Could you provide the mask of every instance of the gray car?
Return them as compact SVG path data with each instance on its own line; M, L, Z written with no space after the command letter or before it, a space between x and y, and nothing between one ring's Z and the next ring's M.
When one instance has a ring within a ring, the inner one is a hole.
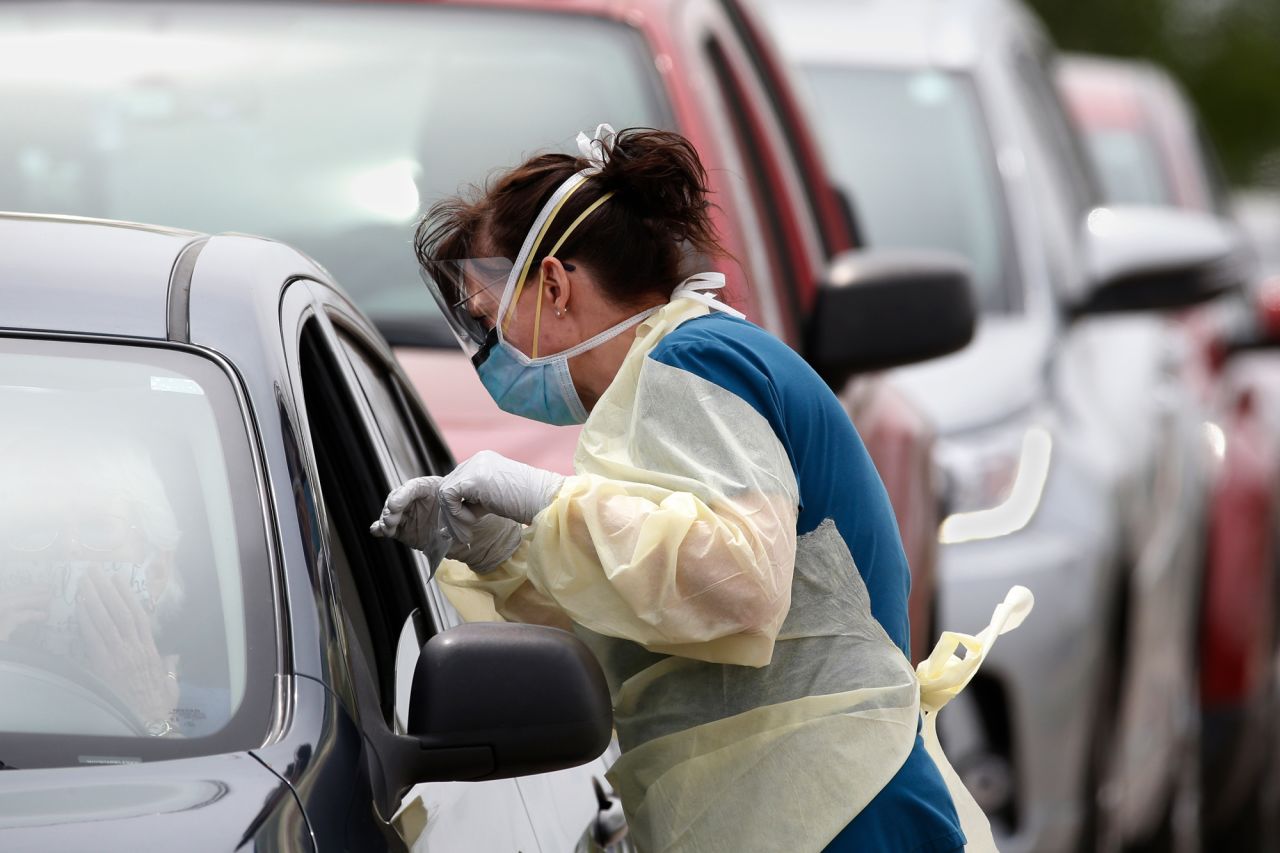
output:
M953 763L992 819L1002 850L1107 849L1169 828L1174 812L1194 825L1196 782L1195 624L1200 580L1206 474L1212 457L1203 415L1181 388L1186 357L1158 310L1197 302L1238 279L1235 244L1220 225L1204 217L1136 208L1103 209L1053 85L1054 49L1037 21L1019 5L1005 0L875 0L845 5L775 1L771 23L784 52L799 69L835 182L845 190L865 243L872 247L928 247L962 255L971 262L982 316L975 342L959 354L895 374L940 429L938 457L949 483L947 516L942 524L939 625L958 631L981 627L984 607L1016 582L1031 588L1039 604L1015 642L1001 645L940 723Z
M453 464L435 428L373 324L318 265L284 244L241 235L218 236L107 221L0 213L0 634L0 850L406 850L406 840L425 850L565 850L603 836L592 823L615 806L590 783L600 763L575 770L607 749L612 721L605 678L587 648L566 632L526 625L462 623L430 576L425 555L367 532L389 488L409 477L447 471ZM392 821L409 790L408 815Z

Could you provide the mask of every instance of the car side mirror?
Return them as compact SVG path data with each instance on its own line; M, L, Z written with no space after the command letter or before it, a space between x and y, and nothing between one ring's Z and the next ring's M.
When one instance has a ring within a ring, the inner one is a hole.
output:
M1152 207L1119 207L1094 209L1088 216L1084 227L1084 244L1089 278L1084 295L1071 311L1076 316L1118 312L1147 311L1185 307L1203 302L1242 286L1248 274L1247 256L1238 233L1226 222L1204 213Z
M840 388L856 373L892 368L948 354L966 346L973 337L976 322L969 263L957 255L935 251L878 249L845 252L833 259L820 286L806 335L806 353L811 364L831 387Z
M494 779L558 770L583 764L601 755L610 742L613 723L610 696L601 667L586 646L572 634L554 628L508 623L476 623L460 625L431 638L422 648L413 676L406 732L420 741L424 750L442 757L453 755L457 761L427 762L438 769L425 781Z

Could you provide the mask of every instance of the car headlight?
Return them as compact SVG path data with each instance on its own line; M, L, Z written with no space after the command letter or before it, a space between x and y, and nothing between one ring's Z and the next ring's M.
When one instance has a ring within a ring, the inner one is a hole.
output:
M938 446L939 459L948 476L948 514L939 528L939 541L948 544L994 538L1018 531L1030 522L1040 502L1048 476L1052 446L1051 434L1043 426L1034 426L983 434L980 439L944 440Z

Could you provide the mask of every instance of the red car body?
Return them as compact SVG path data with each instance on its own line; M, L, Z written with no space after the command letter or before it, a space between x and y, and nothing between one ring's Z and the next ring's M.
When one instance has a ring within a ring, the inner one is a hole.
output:
M715 264L728 278L727 300L801 352L805 330L827 262L838 252L853 248L852 225L828 179L782 67L748 10L731 0L459 0L444 5L592 16L619 22L639 33L658 72L676 129L694 143L707 169L716 207L714 215L725 248L735 257ZM881 377L866 374L852 379L839 394L878 468L896 512L912 572L910 608L913 659L922 659L931 643L939 503L932 459L933 430L920 414ZM488 397L467 360L457 351L399 348L396 354L432 411L441 413L440 427L459 458L486 447L542 467L569 473L578 429L545 426L502 413Z
M1220 461L1212 487L1201 623L1201 694L1209 768L1210 819L1231 811L1254 783L1267 752L1258 739L1272 723L1277 635L1280 486L1280 435L1267 424L1262 401L1280 392L1280 360L1270 356L1226 359L1228 328L1219 305L1189 311L1182 320L1195 368L1189 379L1214 420L1208 432ZM1079 58L1064 64L1060 80L1070 106L1097 160L1109 155L1098 147L1119 142L1133 152L1144 147L1161 197L1113 198L1117 202L1158 203L1229 217L1224 185L1188 101L1171 79L1157 68L1143 64ZM1099 163L1104 186L1120 164Z

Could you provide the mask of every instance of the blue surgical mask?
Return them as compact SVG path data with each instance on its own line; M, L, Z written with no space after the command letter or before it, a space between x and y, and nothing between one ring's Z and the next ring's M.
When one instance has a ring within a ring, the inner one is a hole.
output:
M640 313L563 352L539 358L531 358L492 331L483 349L472 359L482 383L501 409L512 414L554 425L582 424L587 418L587 412L574 386L568 363L569 359L588 351L621 334L644 320L658 309L654 308Z

